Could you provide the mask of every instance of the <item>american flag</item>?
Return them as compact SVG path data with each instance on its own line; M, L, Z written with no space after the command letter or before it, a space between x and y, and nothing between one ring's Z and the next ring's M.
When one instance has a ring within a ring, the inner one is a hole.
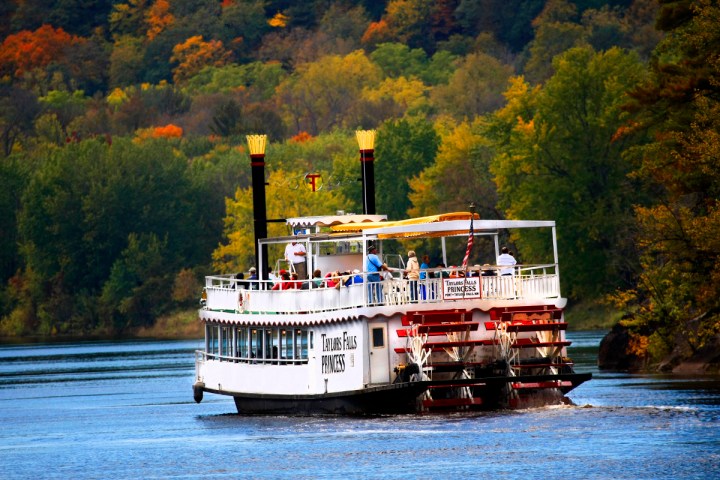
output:
M462 263L462 267L464 270L467 266L470 255L472 250L474 239L474 233L473 226L474 214L475 213L471 214L471 218L469 234L468 238L466 252Z

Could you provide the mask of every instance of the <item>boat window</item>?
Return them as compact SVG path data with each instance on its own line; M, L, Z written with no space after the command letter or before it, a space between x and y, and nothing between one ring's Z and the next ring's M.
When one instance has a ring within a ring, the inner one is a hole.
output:
M384 347L384 327L372 328L372 342L373 348L380 348Z
M319 245L319 252L321 256L339 255L358 254L362 253L362 241L338 241L336 242L324 242Z
M237 333L238 344L237 347L237 356L240 358L250 358L250 351L249 332L247 328L238 328Z
M237 363L258 363L288 365L296 365L307 364L313 341L313 334L309 330L301 328L294 329L277 327L273 328L253 326L233 327L214 324L206 326L206 351L209 357L222 361L229 361Z

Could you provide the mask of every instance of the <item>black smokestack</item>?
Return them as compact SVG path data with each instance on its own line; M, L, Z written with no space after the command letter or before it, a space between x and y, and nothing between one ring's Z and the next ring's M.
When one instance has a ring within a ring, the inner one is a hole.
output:
M268 267L268 256L267 245L263 245L262 250L262 257L258 249L259 239L267 238L267 217L265 197L265 155L266 135L249 135L247 138L250 149L250 154L252 178L253 208L254 244L255 256L255 263L257 267L259 279L264 280L268 278L267 265Z
M368 130L366 131L357 131L356 135L360 149L360 153L362 189L363 211L364 214L376 214L375 199L374 166L374 150L375 130Z

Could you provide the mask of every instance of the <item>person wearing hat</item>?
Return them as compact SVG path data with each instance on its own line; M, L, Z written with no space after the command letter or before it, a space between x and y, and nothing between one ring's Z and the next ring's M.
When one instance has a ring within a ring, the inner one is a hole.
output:
M420 267L415 251L411 250L408 253L408 258L407 267L404 272L409 280L410 295L413 302L417 301L417 290L418 282L420 274Z
M251 267L249 270L248 282L250 290L258 290L259 288L258 280L257 271L255 267Z
M368 252L366 266L368 286L369 300L370 303L382 303L382 290L379 283L381 279L380 274L381 271L389 271L389 269L385 263L381 262L377 254L377 250L375 246L371 244L368 248Z
M290 262L294 271L298 274L298 278L302 280L307 279L306 252L304 245L293 240L291 243L286 246L285 253L285 259Z

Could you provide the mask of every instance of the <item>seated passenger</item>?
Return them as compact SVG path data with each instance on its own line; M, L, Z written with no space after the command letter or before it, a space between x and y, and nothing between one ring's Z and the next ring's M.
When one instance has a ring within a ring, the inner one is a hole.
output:
M272 287L272 290L285 290L295 288L294 284L291 280L290 273L285 270L281 270L280 273L281 280Z
M303 282L300 288L303 289L312 289L321 288L323 285L322 275L320 269L315 269L311 280Z
M336 286L337 282L338 284L337 272L328 272L325 276L325 282L328 288L332 288Z

